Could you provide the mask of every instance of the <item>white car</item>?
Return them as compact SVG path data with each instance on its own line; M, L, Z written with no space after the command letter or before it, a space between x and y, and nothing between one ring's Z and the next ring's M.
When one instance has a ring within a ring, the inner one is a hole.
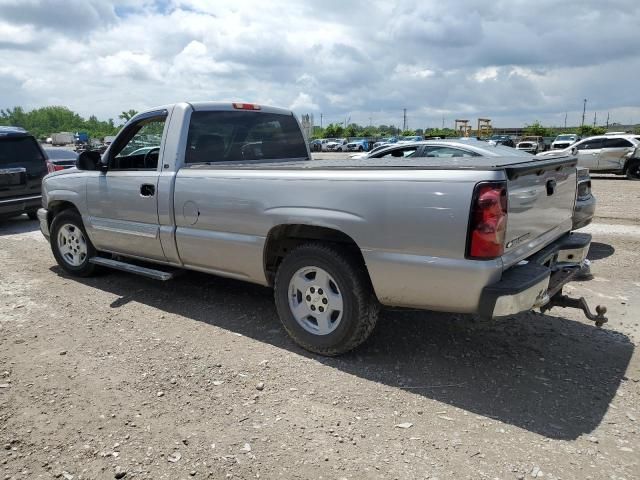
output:
M625 134L610 134L586 138L562 150L554 150L538 154L537 157L543 157L561 155L576 155L578 159L578 165L589 169L591 173L610 173L623 175L632 180L640 180L640 141L637 135Z
M526 136L521 139L519 143L517 143L516 148L517 150L521 150L535 155L545 150L544 141L541 136Z
M562 149L566 148L580 140L581 137L575 134L559 134L554 140L551 145L551 149L554 150Z
M342 139L337 139L326 143L326 151L341 152L346 152L347 148L348 140L344 138L340 138Z

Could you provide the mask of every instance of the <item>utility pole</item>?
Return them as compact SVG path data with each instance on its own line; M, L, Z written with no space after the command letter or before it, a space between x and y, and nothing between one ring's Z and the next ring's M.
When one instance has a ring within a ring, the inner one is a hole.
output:
M566 131L567 125L567 112L565 112L564 124L564 128Z
M608 111L607 116L606 125L607 131L609 127L609 122L610 114Z
M406 121L407 123L406 114L406 108L404 108L403 111L403 131L407 130L406 129Z
M443 114L442 119L442 128L444 131L445 125L445 117Z
M583 110L581 126L584 126L586 110L587 99L585 98L583 102Z
M321 125L320 126L322 130L323 126L323 113L320 114L320 118L321 122L320 120Z
M596 127L597 119L597 112L594 112L594 116L593 127Z

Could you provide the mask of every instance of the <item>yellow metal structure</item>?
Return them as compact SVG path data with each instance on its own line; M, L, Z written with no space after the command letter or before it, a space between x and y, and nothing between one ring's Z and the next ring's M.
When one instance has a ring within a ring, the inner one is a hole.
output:
M471 127L469 124L469 120L462 120L456 119L455 122L455 131L459 133L461 137L469 137L471 131Z
M488 137L492 135L492 130L491 119L485 118L478 118L478 122L477 135L479 137Z

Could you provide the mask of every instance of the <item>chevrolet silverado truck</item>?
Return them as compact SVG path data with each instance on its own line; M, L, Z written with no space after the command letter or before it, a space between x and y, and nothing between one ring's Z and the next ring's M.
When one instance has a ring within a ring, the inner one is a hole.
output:
M245 103L200 102L171 104L138 114L127 123L105 153L83 152L75 168L48 174L43 181L43 207L38 212L42 233L49 239L56 262L70 275L89 276L98 268L113 268L165 281L181 270L194 270L273 287L277 312L287 332L302 347L322 355L338 355L356 347L372 333L382 305L474 314L489 318L508 316L536 308L578 307L600 326L606 321L604 307L592 315L584 300L563 296L562 287L581 269L592 239L588 234L571 233L577 181L575 157L566 156L545 160L532 157L414 158L389 156L365 159L313 160L294 114L283 109Z

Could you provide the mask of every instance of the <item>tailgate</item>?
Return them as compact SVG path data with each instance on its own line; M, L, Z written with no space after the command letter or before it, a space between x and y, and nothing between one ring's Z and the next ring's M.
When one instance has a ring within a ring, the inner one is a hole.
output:
M563 157L547 160L530 162L507 167L508 214L503 261L506 268L536 252L566 232L571 230L576 194L576 169L577 159L573 157Z

